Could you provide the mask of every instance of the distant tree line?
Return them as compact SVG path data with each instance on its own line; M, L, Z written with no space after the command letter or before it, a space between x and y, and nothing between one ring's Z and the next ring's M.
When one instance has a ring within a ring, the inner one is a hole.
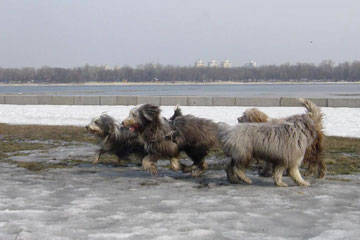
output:
M99 66L92 66L86 65L82 67L70 68L47 67L35 68L0 68L0 82L5 83L75 83L98 82L148 82L152 81L167 82L189 81L194 82L225 81L253 82L260 81L360 81L360 61L348 62L340 63L336 65L330 60L326 60L317 65L313 64L305 63L274 65L265 65L254 68L245 66L241 67L224 68L218 67L208 67L200 68L188 66L178 66L154 64L150 64L140 65L134 68L129 66L124 66L119 68L111 69Z

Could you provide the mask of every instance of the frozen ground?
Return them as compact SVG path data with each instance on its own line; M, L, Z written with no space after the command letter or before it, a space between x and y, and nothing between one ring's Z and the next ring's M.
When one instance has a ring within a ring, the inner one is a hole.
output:
M358 239L360 235L360 175L330 176L324 180L307 179L311 184L310 188L297 187L285 176L285 181L291 185L287 188L278 188L273 185L272 179L259 177L255 174L248 173L254 184L250 186L244 185L229 185L223 170L210 170L201 178L192 178L185 174L175 173L160 166L160 177L150 177L148 173L133 165L115 168L99 164L95 166L85 163L94 156L95 145L75 143L64 147L60 146L46 151L34 150L28 153L15 155L9 158L14 161L49 162L62 162L68 159L84 160L84 164L71 168L46 170L39 172L33 172L0 161L0 239L20 240L77 239L155 239L163 240L172 239L330 239ZM95 116L105 111L119 119L126 117L131 106L36 106L0 105L0 122L14 124L85 125ZM360 117L360 109L348 108L323 108L327 135L360 137L359 121ZM234 124L237 117L248 107L183 107L183 112ZM285 108L263 107L262 110L274 118L304 112L304 108ZM162 107L164 116L169 117L172 113L174 107Z
M239 185L228 185L224 171L208 171L203 178L194 179L183 174L171 172L162 168L160 177L153 177L136 167L118 168L111 168L100 165L94 166L85 164L69 169L50 170L36 173L5 163L0 163L0 239L21 239L25 240L56 239L189 239L357 239L360 235L360 175L338 176L321 180L309 179L312 184L309 188L295 187L289 179L284 179L292 186L287 188L274 187L271 179L249 175L254 181L253 186Z
M127 117L129 110L134 106L67 106L45 105L6 105L0 105L0 123L21 124L34 124L57 125L84 125L89 123L92 118L104 112L120 120ZM321 108L325 116L324 121L325 133L330 136L360 137L360 130L359 126L360 116L360 108ZM238 121L236 120L248 107L198 107L182 106L184 114L192 114L196 116L212 119L215 121L222 121L230 124L234 124ZM305 112L304 108L298 107L260 107L258 108L272 117L282 117ZM168 117L172 115L174 106L160 106L163 111L163 116Z

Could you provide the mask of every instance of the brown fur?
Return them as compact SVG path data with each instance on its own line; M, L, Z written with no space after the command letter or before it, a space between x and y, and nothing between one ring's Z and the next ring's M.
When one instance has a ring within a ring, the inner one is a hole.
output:
M254 123L263 123L268 121L269 119L269 117L264 113L259 110L260 109L254 108L250 108L252 109L247 109L243 114L242 116L237 119L239 123L253 122Z
M325 136L323 132L322 115L318 107L312 102L304 99L298 100L306 107L309 114L311 114L315 124L316 137L311 145L307 148L304 159L304 163L309 165L305 173L305 176L313 173L317 169L318 170L317 177L322 179L326 174L327 168L324 159L323 160L324 140ZM257 123L272 122L276 123L285 122L293 122L302 115L295 115L280 119L273 119L269 117L258 109L257 108L253 108L245 111L242 116L238 118L238 122L252 122ZM271 165L267 164L264 170L259 175L266 176L271 176Z
M131 110L128 118L123 121L123 125L134 129L140 135L144 142L145 148L149 154L144 158L143 165L145 170L149 170L153 174L157 174L156 165L157 160L162 158L171 159L171 164L175 166L172 170L179 170L179 166L183 172L189 172L196 167L200 170L194 174L199 175L203 173L207 167L204 159L211 148L217 144L217 125L210 120L199 118L189 115L183 116L180 109L176 109L173 117L168 122L160 117L160 107L149 104L144 104ZM177 163L179 155L183 150L193 161L195 165L188 167Z

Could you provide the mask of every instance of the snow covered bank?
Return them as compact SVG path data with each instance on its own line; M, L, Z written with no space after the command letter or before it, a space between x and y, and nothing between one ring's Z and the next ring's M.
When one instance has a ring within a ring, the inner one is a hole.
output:
M94 117L104 112L106 112L119 120L123 119L127 116L129 111L133 106L69 106L47 105L0 105L0 123L19 124L59 125L85 125ZM325 116L324 122L325 128L325 133L331 136L360 137L360 108L321 108ZM196 116L212 119L215 121L222 121L231 124L235 124L237 117L241 115L243 111L250 107L200 107L182 106L184 114L192 114ZM304 112L304 108L298 107L260 107L258 108L272 117L281 117ZM170 117L173 112L173 106L161 106L163 116Z

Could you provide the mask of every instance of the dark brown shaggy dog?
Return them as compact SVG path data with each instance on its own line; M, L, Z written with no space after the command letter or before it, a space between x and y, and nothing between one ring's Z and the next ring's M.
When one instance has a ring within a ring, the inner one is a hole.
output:
M85 127L90 133L94 135L100 140L100 144L101 148L96 152L95 158L93 162L94 164L98 163L101 155L105 153L111 153L116 155L119 160L127 157L131 154L135 154L137 157L141 158L146 155L143 143L141 143L139 137L135 132L131 131L127 128L121 127L119 123L107 114L102 114L92 120L90 124Z
M319 108L312 102L308 100L300 100L303 105L307 110L311 114L318 116L316 119L315 124L316 137L311 145L307 148L304 159L304 163L308 163L308 168L304 175L306 176L311 174L317 169L318 173L317 178L323 178L326 174L327 168L324 160L322 155L323 151L324 141L325 136L323 132L322 115ZM238 123L251 122L259 123L270 122L280 123L283 122L294 122L299 119L303 115L295 115L280 119L273 119L267 116L267 115L256 108L252 108L245 111L242 116L238 118ZM266 176L271 176L271 165L266 164L264 170L259 175Z
M217 127L215 123L210 120L199 118L189 115L182 116L180 108L176 109L173 117L168 121L160 117L160 107L149 104L145 104L136 107L130 111L128 118L123 121L123 125L129 127L138 133L144 142L145 148L149 154L143 160L143 168L153 174L157 174L156 162L160 159L170 159L172 169L176 171L181 169L182 171L187 172L194 170L195 166L199 169L193 175L200 175L208 168L204 160L210 149L218 143L217 136ZM190 157L194 164L193 166L187 167L179 163L179 154L183 151Z

